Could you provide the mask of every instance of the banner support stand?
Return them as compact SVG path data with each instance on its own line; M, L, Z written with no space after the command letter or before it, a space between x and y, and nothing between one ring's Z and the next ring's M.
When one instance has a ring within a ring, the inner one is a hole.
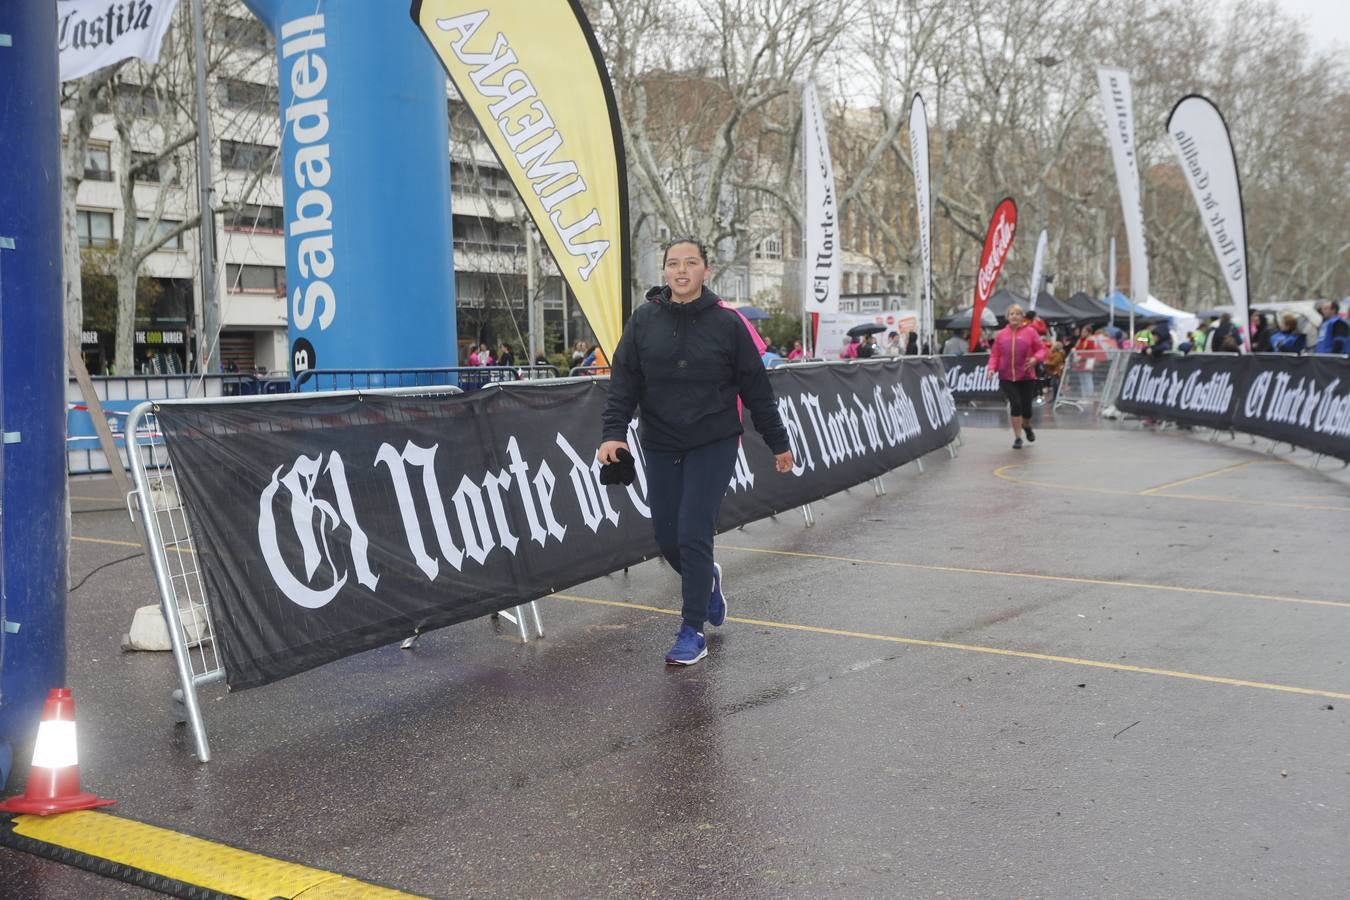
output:
M191 731L195 752L199 762L206 763L211 759L210 747L201 710L181 617L159 525L159 511L135 435L143 418L154 414L155 403L149 402L138 407L128 418L125 443L135 485L134 495L141 511L141 524L152 569L159 589L161 611L165 618L180 688L184 717ZM165 494L163 471L159 473L160 494ZM196 549L175 547L180 554L186 549Z
M196 548L175 474L169 460L155 451L164 445L135 439L144 423L149 433L160 404L152 400L136 407L128 416L126 445L134 489L128 496L128 510L135 522L137 510L171 644L178 684L171 693L176 721L187 723L191 731L194 751L200 763L210 762L211 751L198 691L200 687L226 681L226 672L214 650L208 655L206 645L214 646L216 639L209 602L197 568L188 571L183 558L196 559ZM529 642L528 624L532 624L537 638L545 636L536 600L498 614L517 626L522 642ZM462 393L455 386L421 386L367 391L335 392L332 396L386 395L423 397L446 393ZM414 649L421 634L417 632L401 641L401 649ZM165 516L172 534L166 541L160 517ZM176 553L178 571L173 571L167 554ZM200 665L196 664L190 650L199 648ZM286 400L287 395L273 395L271 400Z
M370 619L365 639L330 649L330 657L311 657L288 666L267 666L286 656L282 651L298 645L282 620L272 632L277 641L258 650L229 643L239 616L255 611L254 597L270 595L274 583L299 606L314 597L297 593L294 554L287 561L274 539L285 537L259 526L260 548L268 567L262 578L247 582L211 578L217 547L240 529L219 530L221 524L264 522L272 530L279 486L296 491L277 475L288 463L293 447L262 444L255 447L258 465L225 481L217 480L214 447L193 446L190 442L197 433L218 434L216 422L242 423L243 417L265 423L303 422L305 429L318 430L309 420L322 421L326 427L362 429L373 422L446 419L461 416L462 409L494 411L503 391L512 391L514 382L491 383L488 394L471 395L440 411L441 400L428 404L425 399L461 393L458 387L424 385L405 388L324 392L318 397L275 395L253 399L228 397L142 403L130 413L127 432L140 438L132 440L136 497L163 609L173 639L183 715L192 725L202 759L208 757L200 687L227 681L234 690L269 683L316 666L363 650L400 643L409 650L419 643L418 619L435 622L438 629L495 610L519 631L522 642L531 641L531 627L542 637L541 612L534 602L554 591L558 572L577 574L562 556L524 557L524 572L500 588L492 604L475 608L429 589L425 595L411 590L405 616L390 601L392 613ZM851 466L834 468L829 458L830 472L815 471L818 480L793 485L794 479L782 479L780 491L746 499L743 506L732 508L722 523L725 529L765 516L765 508L802 509L805 527L815 526L814 502L871 480L876 496L886 496L885 474L912 460L925 469L919 457L951 442L960 433L939 363L932 358L913 360L913 365L863 366L855 363L806 365L790 376L789 402L807 404L807 399L794 399L792 391L802 390L801 398L811 398L841 378L849 381L836 399L843 410L850 390L857 401L870 388L877 395L888 385L896 398L895 412L883 405L881 413L903 419L881 442L877 431L869 428L869 443L876 456ZM563 524L551 515L556 511L583 516L588 526L601 512L583 474L591 470L575 451L576 437L557 441L556 457L527 444L527 455L540 455L537 471L544 472L545 458L566 468L565 454L574 466L573 485L579 507L555 507L550 495L537 500L551 529ZM565 416L603 401L603 388L590 379L550 379L548 384L520 386L521 397L547 397L542 407ZM374 441L381 441L380 454L400 436L359 431L355 436L338 435L329 449L336 470L339 449L350 460L376 455ZM648 544L640 537L583 568L592 578L613 571L617 564L651 557ZM388 490L364 524L376 534L397 512L409 529L404 492L396 498ZM367 497L386 483L379 479L354 480L351 490L342 471L336 471L331 488L340 505L350 496ZM486 556L489 532L480 511L476 523L469 512L460 511L460 522L469 554L469 533L475 531L474 549ZM253 501L251 490L241 499L234 487L240 476L261 488L271 470L271 483ZM195 504L228 505L231 517L202 519ZM418 398L418 404L405 411L402 404L375 404L375 398ZM531 467L511 443L506 453L527 472ZM355 521L356 511L349 504L342 508L343 521ZM490 458L486 463L494 478L506 478L495 474L498 461ZM352 559L368 551L353 540ZM351 620L338 619L331 623L334 634ZM643 511L641 496L632 494L634 509ZM434 484L426 488L429 501L438 495ZM822 443L822 452L837 452L834 445ZM494 501L499 524L504 509ZM328 421L330 408L343 418ZM856 402L866 416L872 408ZM414 587L422 587L421 580L411 576ZM862 377L876 385L856 383ZM214 619L227 631L215 630ZM352 403L370 408L352 410ZM853 446L867 453L861 441Z

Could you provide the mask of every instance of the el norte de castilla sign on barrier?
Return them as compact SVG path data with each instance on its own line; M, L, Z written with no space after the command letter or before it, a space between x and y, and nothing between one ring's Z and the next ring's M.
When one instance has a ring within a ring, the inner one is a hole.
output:
M1154 360L1138 356L1131 359L1117 404L1119 409L1132 414L1187 424L1240 431L1299 446L1350 462L1350 361L1343 357L1315 356L1201 354L1188 356L1169 356Z
M256 686L426 630L500 611L655 556L643 475L628 487L601 486L595 453L607 382L557 384L527 383L451 397L315 396L237 404L161 403L156 414L186 503L229 686ZM959 427L941 365L931 358L844 365L793 366L770 372L796 461L791 475L774 472L773 453L751 429L745 436L718 526L724 530L811 502L889 471L955 440ZM634 432L629 438L640 461L641 445Z

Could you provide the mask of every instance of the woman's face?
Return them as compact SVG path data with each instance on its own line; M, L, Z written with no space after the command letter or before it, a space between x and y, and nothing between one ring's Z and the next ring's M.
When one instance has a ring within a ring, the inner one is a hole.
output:
M664 265L664 277L674 299L682 301L692 300L700 295L711 268L704 261L697 245L687 242L673 245L666 251Z
M1014 308L1010 308L1007 313L1006 317L1009 325L1014 328L1020 327L1025 322L1025 315L1023 311Z

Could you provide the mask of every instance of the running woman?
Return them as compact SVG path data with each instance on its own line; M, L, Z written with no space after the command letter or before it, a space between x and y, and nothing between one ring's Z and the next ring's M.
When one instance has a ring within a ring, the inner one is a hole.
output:
M1001 389L1009 404L1010 419L1014 436L1013 449L1023 448L1023 433L1028 443L1037 440L1030 423L1037 383L1037 365L1046 359L1047 350L1037 331L1026 321L1024 310L1016 303L1008 307L1005 313L1007 325L996 334L991 347L988 371L998 374Z
M640 430L655 539L664 557L682 579L682 624L665 662L671 665L692 665L708 655L703 624L722 625L727 615L721 568L714 560L713 541L720 505L731 479L743 430L737 400L743 400L756 429L774 453L777 472L791 472L794 463L768 375L744 320L704 286L711 272L705 246L695 238L678 238L663 247L664 287L654 287L627 323L614 357L598 457L603 464L617 463L635 409L640 411Z

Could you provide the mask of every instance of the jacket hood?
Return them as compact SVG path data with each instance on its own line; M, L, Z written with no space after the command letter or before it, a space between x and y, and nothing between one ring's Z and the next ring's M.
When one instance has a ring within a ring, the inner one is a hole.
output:
M646 293L645 298L648 302L652 302L664 305L674 311L694 313L715 305L720 302L720 298L705 286L700 296L689 303L678 303L672 300L669 286L654 286Z

